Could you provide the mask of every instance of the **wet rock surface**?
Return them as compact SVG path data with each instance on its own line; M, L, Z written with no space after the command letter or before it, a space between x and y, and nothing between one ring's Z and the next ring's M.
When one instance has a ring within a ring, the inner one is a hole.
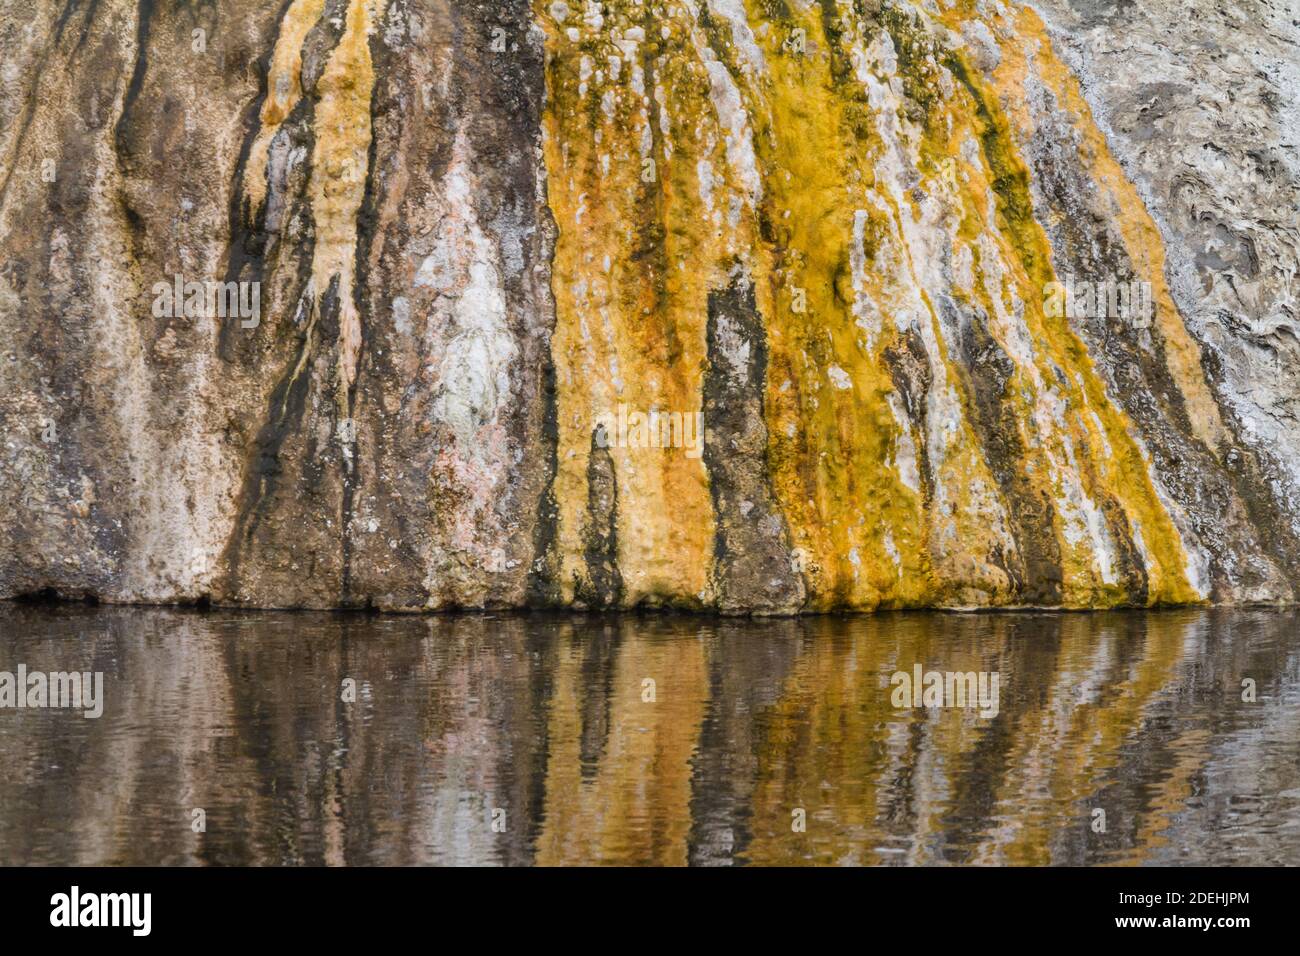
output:
M129 0L64 0L0 11L0 596L326 608L671 607L736 614L918 606L1105 606L1293 601L1300 578L1300 314L1300 18L1281 0L1186 3L738 0L453 3L448 0L291 0L178 5Z

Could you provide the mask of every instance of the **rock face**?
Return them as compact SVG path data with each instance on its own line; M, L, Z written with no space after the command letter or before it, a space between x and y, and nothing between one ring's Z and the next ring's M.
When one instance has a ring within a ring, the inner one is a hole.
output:
M1285 0L1044 0L1028 3L951 0L494 0L228 0L190 5L127 0L0 5L0 598L47 592L109 601L378 608L669 606L740 614L897 607L1292 602L1300 585L1300 305L1300 18Z

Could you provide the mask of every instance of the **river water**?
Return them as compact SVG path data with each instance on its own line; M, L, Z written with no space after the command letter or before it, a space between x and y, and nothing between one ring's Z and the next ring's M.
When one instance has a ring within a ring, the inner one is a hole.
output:
M0 707L0 864L1143 864L1300 864L1300 614L1289 611L1184 610L1077 614L900 613L754 622L676 616L470 615L422 617L0 605L0 672L102 672L102 715L95 720L71 709ZM935 671L997 675L996 708L899 706L894 674L913 673Z

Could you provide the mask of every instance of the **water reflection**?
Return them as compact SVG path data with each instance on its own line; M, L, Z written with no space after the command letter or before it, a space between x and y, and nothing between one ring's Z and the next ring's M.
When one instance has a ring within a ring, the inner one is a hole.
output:
M1271 611L989 615L909 614L755 622L672 617L482 616L414 618L7 606L0 606L0 670L103 670L107 701L99 721L64 711L0 710L0 863L151 864L980 863L1300 863L1300 645L1296 613ZM928 669L999 673L1000 713L989 721L968 710L894 709L889 676L919 663ZM206 812L206 832L192 832L192 809ZM792 810L806 811L806 832L792 832ZM346 678L356 681L356 703L340 699ZM1244 678L1255 681L1257 701L1241 700ZM1093 832L1094 809L1105 810L1106 832ZM504 810L504 832L493 832L493 810Z

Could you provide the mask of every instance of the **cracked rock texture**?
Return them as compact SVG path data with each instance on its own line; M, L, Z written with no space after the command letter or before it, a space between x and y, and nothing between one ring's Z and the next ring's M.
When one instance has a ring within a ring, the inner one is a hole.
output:
M668 607L752 614L916 606L1100 606L1294 601L1300 580L1300 153L1300 13L1287 0L993 0L496 0L479 4L449 0L70 0L0 3L0 598L45 594L119 602L204 602L271 607ZM256 313L158 307L172 283L221 283L257 299ZM1081 282L1144 290L1152 308L1062 308L1051 290Z

